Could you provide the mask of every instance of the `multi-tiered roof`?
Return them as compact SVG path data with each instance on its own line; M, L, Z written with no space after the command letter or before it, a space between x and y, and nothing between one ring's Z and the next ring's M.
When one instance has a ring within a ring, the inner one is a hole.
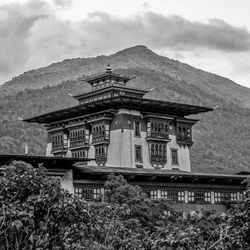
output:
M83 117L98 112L115 109L124 108L132 109L144 112L149 112L160 113L166 115L178 115L180 117L196 114L203 112L211 111L211 108L185 104L172 102L149 99L143 97L148 91L127 87L126 83L134 77L123 76L112 72L109 64L105 73L83 80L87 82L92 86L92 91L74 96L80 103L77 105L72 107L59 110L24 120L27 122L32 122L46 124L56 122L60 120L65 120L80 116Z

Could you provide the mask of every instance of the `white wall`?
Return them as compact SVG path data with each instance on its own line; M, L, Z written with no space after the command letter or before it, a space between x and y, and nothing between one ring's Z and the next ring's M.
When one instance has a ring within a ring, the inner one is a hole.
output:
M55 156L51 153L52 149L52 143L50 142L51 143L47 143L46 152L46 154L44 155L49 156Z
M62 188L66 189L67 190L71 193L73 194L74 193L73 178L73 174L72 170L68 170L64 175L61 180L61 184Z
M108 145L107 160L106 166L115 167L130 167L135 168L137 164L141 165L145 168L152 168L149 157L149 152L148 143L146 140L147 132L141 132L141 137L134 137L134 130L125 128L123 129L116 129L110 131L110 144ZM168 137L172 140L167 143L167 162L164 167L164 169L177 169L185 171L191 171L189 147L181 147L177 144L175 135L171 135ZM139 163L135 162L135 145L141 145L142 147L143 162ZM128 114L136 116L143 118L142 114L138 111L124 109L120 109L117 114ZM178 150L178 166L172 165L171 152L171 148ZM91 144L88 154L88 158L95 158L95 148ZM48 143L46 150L46 156L54 156L51 153L52 143ZM97 166L96 161L89 161L87 165ZM71 153L68 149L66 156L71 158ZM90 135L90 144L92 141L92 135Z
M108 147L108 157L106 166L117 167L130 167L134 168L139 163L135 162L135 145L142 145L143 163L141 164L145 168L153 168L150 162L149 155L148 143L146 140L147 132L141 132L141 137L134 137L134 130L128 129L117 129L110 132L110 143ZM164 167L164 169L177 169L185 171L191 171L189 149L186 145L185 149L183 146L181 148L176 142L176 135L169 135L171 141L167 143L167 162ZM178 166L172 165L171 152L171 148L178 150ZM128 114L129 110L122 109L117 113L124 113ZM132 111L134 115L142 115L137 111Z

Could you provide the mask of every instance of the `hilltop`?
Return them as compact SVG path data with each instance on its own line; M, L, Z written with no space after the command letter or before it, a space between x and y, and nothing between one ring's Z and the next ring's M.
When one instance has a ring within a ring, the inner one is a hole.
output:
M250 157L249 153L250 143L250 89L239 85L230 80L211 73L200 70L186 64L158 55L144 46L135 46L108 56L99 56L92 58L79 58L69 59L38 69L29 71L0 86L0 148L2 153L23 153L25 141L30 147L30 152L34 154L44 154L46 139L46 131L39 125L28 124L20 122L16 117L20 116L25 118L73 105L78 103L66 93L78 94L90 90L90 86L81 80L89 76L104 71L109 61L114 71L123 74L137 76L127 84L129 86L144 89L154 88L155 91L148 93L146 97L158 99L202 105L213 107L219 105L218 109L212 112L195 117L202 120L195 126L193 135L195 143L191 150L193 171L221 173L233 173L237 171L249 169Z

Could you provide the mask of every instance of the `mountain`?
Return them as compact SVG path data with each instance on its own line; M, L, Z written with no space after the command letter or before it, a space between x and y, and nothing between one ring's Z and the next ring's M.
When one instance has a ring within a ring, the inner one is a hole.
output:
M42 126L35 124L27 124L18 120L18 115L25 118L77 104L75 100L66 93L76 94L91 90L89 85L81 80L91 75L104 71L108 62L110 63L114 72L137 77L128 82L128 86L143 89L155 88L145 97L214 107L219 104L219 108L212 112L195 116L201 121L194 127L193 137L195 144L191 149L192 171L220 173L234 173L241 170L249 170L250 154L250 89L239 85L228 79L200 70L188 65L156 54L144 46L136 46L118 52L109 56L100 56L93 58L79 58L69 59L35 70L28 71L6 83L0 86L0 153L24 153L24 143L29 144L31 154L44 154L46 139L46 132Z

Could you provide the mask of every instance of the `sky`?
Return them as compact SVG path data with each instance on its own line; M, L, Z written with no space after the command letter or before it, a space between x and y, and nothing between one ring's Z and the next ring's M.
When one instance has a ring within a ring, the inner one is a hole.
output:
M118 0L0 0L0 84L1 84L26 71L45 66L68 58L79 57L94 57L100 55L108 55L123 49L137 45L144 45L158 54L187 63L195 67L229 78L239 84L250 87L250 0L128 0L124 1Z

